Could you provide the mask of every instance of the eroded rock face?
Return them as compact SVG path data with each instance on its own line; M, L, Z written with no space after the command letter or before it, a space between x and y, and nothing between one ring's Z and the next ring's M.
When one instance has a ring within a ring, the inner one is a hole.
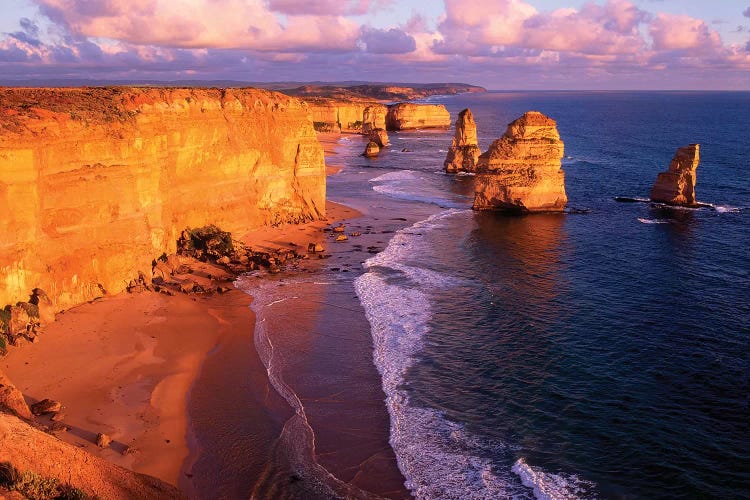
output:
M564 173L561 168L561 162L564 152L564 145L560 138L555 121L539 112L530 111L510 124L502 137L491 144L488 150L479 157L476 169L474 209L522 212L538 212L563 211L567 202L564 183Z
M481 153L478 144L476 126L471 109L463 109L458 116L455 127L455 134L444 164L447 173L466 172L474 172L477 161Z
M364 113L367 108L372 108L372 112L376 113L379 108L385 113L385 106L377 104L372 101L364 101L315 97L305 98L305 102L308 104L311 118L316 131L321 132L367 133L363 130L364 119ZM380 127L385 127L384 122Z
M389 130L400 130L430 128L449 128L451 123L449 111L443 105L427 104L399 103L388 107L388 111L386 117L386 128Z
M322 218L325 210L325 159L309 117L309 108L302 101L277 93L253 89L207 89L109 88L103 89L0 89L0 172L4 172L0 184L0 306L27 300L32 289L43 288L56 312L102 295L122 291L131 278L149 270L155 257L175 252L176 241L184 228L215 224L238 235L254 227L285 222L299 222Z
M381 129L373 129L367 134L369 141L375 142L381 148L389 145L390 144L388 135L385 129L379 128Z
M386 121L387 107L384 105L373 105L365 108L363 112L362 123L362 134L369 134L372 130L385 129L386 127Z
M668 171L659 173L650 193L650 197L652 201L665 203L673 205L691 206L696 204L695 190L696 180L696 171L700 162L700 144L692 144L685 147L679 148L671 162Z

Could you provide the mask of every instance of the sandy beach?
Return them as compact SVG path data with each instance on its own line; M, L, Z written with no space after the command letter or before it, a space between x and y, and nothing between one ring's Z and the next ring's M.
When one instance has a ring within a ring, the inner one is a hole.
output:
M57 315L56 321L46 327L38 342L13 350L1 361L3 368L31 403L47 398L63 403L64 424L70 429L58 437L118 464L186 488L181 471L191 453L188 436L187 404L191 388L208 356L221 345L239 339L252 339L255 318L249 307L252 297L227 284L231 292L209 296L176 294L172 296L149 292L134 294L123 293L74 308ZM357 211L330 202L327 207L328 221L274 228L261 228L240 238L255 249L271 249L301 247L323 239L322 229L332 221L357 216ZM211 273L216 280L223 273L216 266L194 263L194 276L197 281ZM105 433L114 440L108 449L98 448L95 443L97 433ZM257 365L256 380L265 379L265 369ZM315 261L305 261L305 265L314 266Z

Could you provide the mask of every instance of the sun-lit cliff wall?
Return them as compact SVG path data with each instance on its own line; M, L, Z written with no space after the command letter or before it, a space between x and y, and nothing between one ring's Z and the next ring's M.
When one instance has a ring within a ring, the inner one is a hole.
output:
M238 234L261 225L312 220L325 215L325 171L323 151L315 135L307 105L295 98L257 89L203 89L109 88L101 89L0 89L0 305L27 299L33 287L43 288L60 310L103 294L123 290L128 280L151 269L152 258L175 251L175 242L183 228L214 224Z

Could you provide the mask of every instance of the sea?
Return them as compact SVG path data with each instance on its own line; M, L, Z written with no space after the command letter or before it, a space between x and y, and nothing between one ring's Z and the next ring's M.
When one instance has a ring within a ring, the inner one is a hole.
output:
M563 163L569 211L558 214L510 215L472 212L473 176L445 174L442 167L454 130L391 131L391 144L375 160L361 157L365 144L360 136L342 136L335 161L344 170L328 179L328 198L361 209L373 220L388 221L390 230L344 274L338 269L308 279L310 286L323 286L327 279L363 309L369 331L367 353L378 374L387 413L388 439L410 495L426 499L571 499L750 498L750 93L716 92L491 92L429 98L426 102L446 105L454 121L464 107L473 110L482 151L503 134L508 123L532 109L554 118L566 149ZM701 144L701 164L697 171L697 199L709 205L698 209L669 208L645 202L656 175L666 170L678 146ZM263 294L256 289L256 313L284 298L280 289ZM616 196L643 200L635 203L617 203ZM267 351L270 340L265 337L255 346ZM285 399L301 406L303 400L292 394ZM357 496L340 488L338 496Z

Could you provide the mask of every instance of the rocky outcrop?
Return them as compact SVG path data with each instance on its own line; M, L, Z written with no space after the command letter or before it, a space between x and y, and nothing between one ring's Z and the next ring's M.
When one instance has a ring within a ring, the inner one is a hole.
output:
M158 479L133 472L105 461L34 427L16 417L0 411L0 462L8 462L17 470L32 473L78 489L90 496L100 498L178 499L184 497L177 488Z
M443 105L429 104L397 103L388 107L388 111L386 117L386 126L387 130L401 130L431 128L449 128L451 123L449 111Z
M388 135L385 129L380 128L380 129L371 129L367 135L369 141L374 142L381 148L389 145L390 144Z
M445 169L447 173L466 172L474 172L477 161L481 153L478 144L476 126L473 115L470 109L463 109L458 116L455 127L455 134L444 164Z
M700 144L692 144L678 149L670 164L668 172L659 173L650 193L650 200L672 205L693 206L697 204L695 195L696 173L700 160Z
M0 306L27 300L32 289L43 288L56 311L126 288L128 281L151 268L153 258L176 251L176 242L183 228L215 224L240 236L253 227L323 218L325 207L325 169L323 152L310 121L308 105L293 97L256 89L216 89L102 88L98 89L0 89L0 220Z
M362 155L368 158L372 158L377 157L380 151L380 148L376 142L372 141L370 141L366 146L365 152Z
M493 142L487 151L479 157L476 170L474 210L494 210L520 212L563 211L567 202L564 183L564 173L561 168L561 161L564 151L564 145L560 138L555 121L539 112L531 111L509 124L503 137Z
M350 133L363 133L364 113L367 108L381 109L385 110L385 106L369 101L365 101L315 97L306 99L315 130L319 132Z
M386 129L386 123L387 107L384 105L373 105L365 108L363 112L362 125L362 134L368 134L373 130Z
M0 408L4 408L16 415L25 419L30 420L34 417L22 394L13 384L4 373L0 370Z

